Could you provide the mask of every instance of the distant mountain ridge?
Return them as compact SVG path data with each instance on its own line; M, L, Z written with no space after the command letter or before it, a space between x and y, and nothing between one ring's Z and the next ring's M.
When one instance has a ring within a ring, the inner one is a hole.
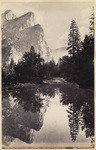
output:
M54 59L56 63L58 62L59 58L61 58L66 55L69 55L67 49L66 51L66 47L62 47L55 49L51 49L52 55L53 60Z
M21 59L23 54L27 51L30 51L31 46L34 46L34 48L36 51L36 53L40 53L41 55L45 60L45 61L49 61L50 59L50 55L51 51L45 40L44 33L43 29L40 24L35 24L35 16L33 12L28 12L28 13L21 16L17 18L14 13L10 10L7 10L6 12L2 14L2 65L5 66L9 64L10 64L12 57L15 63L16 63Z

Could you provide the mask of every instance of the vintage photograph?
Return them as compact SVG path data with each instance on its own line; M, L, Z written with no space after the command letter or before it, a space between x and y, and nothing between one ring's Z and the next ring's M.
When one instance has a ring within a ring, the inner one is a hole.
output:
M2 35L1 35L2 75L2 145L2 149L34 148L38 149L67 148L95 148L95 141L94 108L94 22L95 18L94 13L94 3L86 2L68 2L70 3L64 2L1 2L1 29Z

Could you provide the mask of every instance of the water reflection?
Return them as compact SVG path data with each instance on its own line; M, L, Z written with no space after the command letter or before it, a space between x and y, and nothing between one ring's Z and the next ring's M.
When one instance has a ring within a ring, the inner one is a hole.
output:
M40 131L43 126L44 122L44 114L47 112L48 106L50 110L51 102L50 104L50 99L55 97L55 94L60 95L59 104L62 104L62 106L68 105L68 108L66 112L68 116L68 121L70 132L70 136L73 142L76 142L76 140L80 131L80 129L85 132L86 138L91 137L93 141L94 133L94 102L93 93L91 90L79 89L78 87L67 85L67 87L64 85L45 85L32 86L26 87L22 87L18 89L10 91L4 91L3 94L3 103L2 101L3 109L3 113L2 111L3 119L3 123L2 127L3 135L3 144L7 145L11 143L15 138L17 138L27 143L31 143L34 142L34 138L35 132ZM49 130L47 125L45 130ZM55 98L55 107L57 101ZM60 124L60 122L57 123Z
M72 89L68 88L67 90L63 88L61 88L60 91L62 94L61 93L61 98L60 102L64 105L69 105L69 107L67 111L68 113L69 122L70 132L71 137L73 142L75 142L78 134L79 132L80 127L81 125L81 129L85 131L86 138L91 137L91 139L94 135L94 94L91 90L87 90L76 88L75 87L75 91L74 93L74 88Z
M79 131L79 113L76 109L76 106L75 108L73 104L70 104L68 110L67 111L69 115L68 116L69 120L70 134L73 142L75 142Z

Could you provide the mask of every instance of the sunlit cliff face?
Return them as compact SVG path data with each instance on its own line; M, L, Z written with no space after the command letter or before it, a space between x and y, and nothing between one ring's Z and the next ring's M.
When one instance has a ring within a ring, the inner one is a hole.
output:
M42 58L44 58L45 62L48 61L50 61L50 49L45 40L44 33L43 29L40 24L35 24L35 17L33 12L29 12L17 18L12 12L13 11L6 11L6 12L2 14L2 52L3 66L10 64L11 59L13 58L14 62L17 63L18 63L19 59L20 61L24 53L30 51L31 46L33 46L35 50L36 53L40 53Z

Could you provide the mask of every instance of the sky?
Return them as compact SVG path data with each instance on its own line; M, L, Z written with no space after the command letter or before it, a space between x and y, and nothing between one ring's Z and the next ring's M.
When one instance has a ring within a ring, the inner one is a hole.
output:
M18 17L29 12L34 12L35 16L35 23L37 24L39 23L42 27L44 31L45 39L47 41L48 45L51 49L55 49L61 47L66 47L68 42L68 35L70 30L70 26L72 19L75 19L76 22L78 27L79 27L79 31L81 36L82 41L84 38L85 34L89 34L89 28L90 22L89 24L89 19L91 16L92 7L92 3L70 3L32 3L27 3L23 2L23 3L18 2L14 3L9 3L5 2L7 3L2 3L2 13L9 9Z

